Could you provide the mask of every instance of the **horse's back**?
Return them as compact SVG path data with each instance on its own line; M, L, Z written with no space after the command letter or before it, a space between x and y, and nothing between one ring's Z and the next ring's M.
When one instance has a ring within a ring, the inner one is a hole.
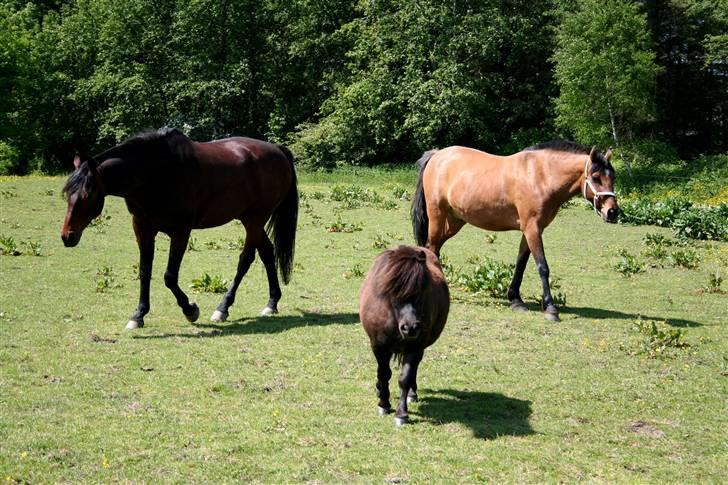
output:
M260 218L267 218L288 192L295 179L294 167L288 156L278 145L250 138L235 137L207 142L195 142L193 146L198 168L193 181L193 191L199 202L200 213L196 226L201 227L210 227L223 224L255 209Z
M423 185L426 194L428 207L436 207L465 222L490 230L517 229L517 211L513 202L516 198L520 180L524 178L525 165L523 152L508 156L498 156L467 147L453 146L438 151L432 156L423 175Z

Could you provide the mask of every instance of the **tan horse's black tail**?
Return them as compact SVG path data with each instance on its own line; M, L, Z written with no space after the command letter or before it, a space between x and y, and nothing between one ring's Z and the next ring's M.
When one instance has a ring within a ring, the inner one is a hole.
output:
M414 236L416 243L420 246L425 246L428 236L428 230L429 222L423 185L423 177L424 171L431 157L435 154L437 150L431 150L424 153L416 163L420 170L417 185L413 199L411 210L411 214Z
M272 214L266 229L272 240L274 247L276 261L283 283L287 284L290 280L290 276L292 271L295 248L295 242L299 204L299 197L297 187L297 180L293 155L286 147L278 145L289 161L292 173L292 180L290 188L284 198Z

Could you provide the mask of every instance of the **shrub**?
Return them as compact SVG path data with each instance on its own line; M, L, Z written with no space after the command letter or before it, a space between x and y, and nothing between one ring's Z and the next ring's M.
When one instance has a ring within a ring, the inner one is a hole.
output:
M716 206L703 208L695 207L691 201L680 196L662 201L652 202L642 199L622 202L620 206L621 210L620 222L628 224L639 225L647 224L673 228L680 236L694 239L728 241L728 204L723 203Z
M18 150L14 147L6 142L0 141L0 175L6 175L21 173L23 170Z

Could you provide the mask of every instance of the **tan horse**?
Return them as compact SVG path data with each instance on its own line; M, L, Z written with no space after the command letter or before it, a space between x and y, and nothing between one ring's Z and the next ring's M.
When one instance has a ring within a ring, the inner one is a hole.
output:
M508 291L508 297L514 310L527 310L520 296L520 286L529 255L533 254L543 285L543 305L546 319L558 321L558 310L554 304L549 285L549 269L544 253L542 233L555 217L563 203L580 193L593 204L595 211L607 222L617 222L618 210L616 197L613 191L614 169L610 162L611 150L604 155L569 141L552 141L529 148L509 156L497 156L473 149L457 146L426 152L417 163L421 169L412 208L413 227L417 243L428 248L438 255L444 242L455 235L467 223L491 231L519 230L523 233L513 278Z

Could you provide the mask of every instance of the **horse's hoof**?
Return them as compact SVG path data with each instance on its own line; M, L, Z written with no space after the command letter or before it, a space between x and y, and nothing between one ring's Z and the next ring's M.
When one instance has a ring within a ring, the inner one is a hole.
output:
M558 313L545 312L544 315L545 319L551 321L555 322L559 322L561 321L559 316Z
M391 413L393 409L389 408L385 408L380 406L379 405L377 409L378 413L378 416L383 417L381 416L385 416Z
M526 312L529 310L528 309L524 303L520 301L515 301L517 302L512 302L510 306L513 311L516 312Z
M191 303L192 311L189 315L185 314L186 319L191 323L195 322L199 318L200 312L198 305L195 303Z
M221 323L225 322L230 314L228 312L224 312L217 310L215 310L215 311L210 318L211 322Z
M134 330L132 329L142 328L144 325L143 319L140 319L136 320L132 319L130 320L129 320L125 328L128 330Z
M277 312L279 311L275 308L272 308L268 306L266 306L261 312L260 316L267 316L275 314L279 313Z
M418 397L417 394L408 394L407 399L407 403L409 404L414 403L418 401Z
M408 423L409 420L407 415L403 417L395 417L394 420L395 426L399 427L404 425Z

